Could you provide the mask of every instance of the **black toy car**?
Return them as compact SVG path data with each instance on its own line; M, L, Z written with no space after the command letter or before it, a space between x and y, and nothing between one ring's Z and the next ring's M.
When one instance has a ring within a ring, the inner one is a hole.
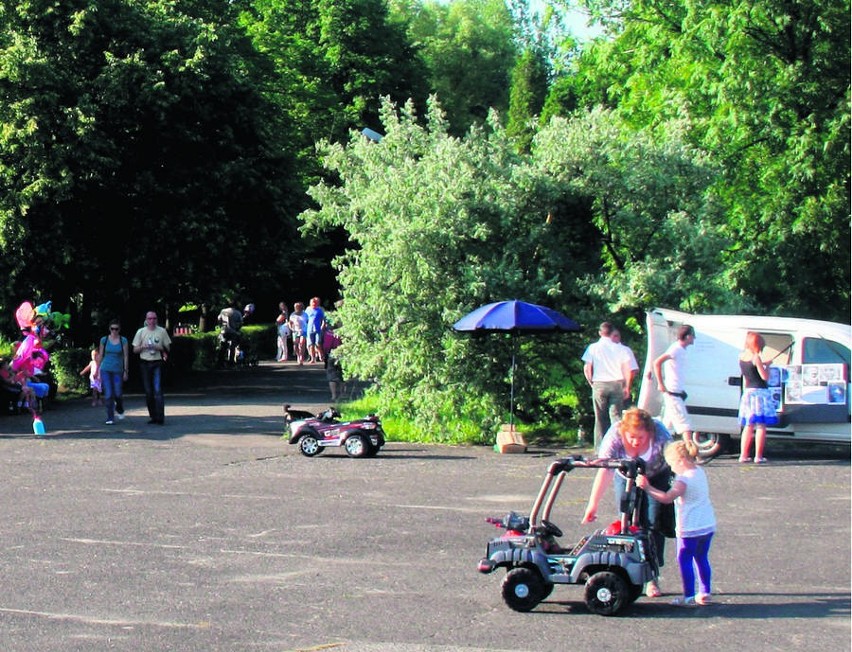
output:
M640 596L645 583L657 579L659 572L652 540L647 530L639 527L638 492L635 482L637 474L645 470L642 460L585 460L580 457L567 457L551 464L534 504L529 518L512 512L502 519L490 518L486 521L507 530L503 536L493 539L488 543L486 557L479 562L478 571L488 574L501 567L507 570L502 586L503 599L510 608L523 612L530 611L549 596L556 584L579 584L585 586L585 603L592 613L607 616L616 615ZM605 529L598 530L569 547L564 547L556 540L562 536L561 530L548 520L555 500L566 474L577 467L588 468L614 468L627 478L627 485L620 509L620 519Z
M285 422L290 444L298 444L300 452L307 457L316 456L328 447L343 447L348 456L355 458L375 456L385 444L385 435L379 418L375 415L369 415L361 419L343 422L339 421L340 414L335 408L331 407L315 416L305 411L291 409L289 405L284 405Z

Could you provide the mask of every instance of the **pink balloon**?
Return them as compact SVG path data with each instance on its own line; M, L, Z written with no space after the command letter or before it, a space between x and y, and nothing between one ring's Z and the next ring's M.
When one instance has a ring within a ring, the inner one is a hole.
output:
M29 328L35 315L35 310L33 306L29 301L24 301L18 308L15 314L17 323L21 329Z

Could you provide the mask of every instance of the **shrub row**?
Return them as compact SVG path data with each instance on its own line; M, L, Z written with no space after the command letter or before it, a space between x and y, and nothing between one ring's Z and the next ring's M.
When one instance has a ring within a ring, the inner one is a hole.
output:
M218 332L207 332L178 336L173 338L168 364L170 379L175 380L192 372L201 372L215 369L218 365ZM91 348L68 348L51 352L51 371L62 393L74 394L89 392L89 376L80 376L80 371L89 363L91 356ZM241 331L243 340L242 347L246 354L247 359L264 359L274 357L276 349L276 331L274 325L247 325ZM138 356L130 355L130 382L135 384L137 376Z

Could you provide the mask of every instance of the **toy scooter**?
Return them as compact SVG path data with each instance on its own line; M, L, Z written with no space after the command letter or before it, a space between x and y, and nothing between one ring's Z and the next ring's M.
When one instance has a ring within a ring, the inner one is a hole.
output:
M594 613L605 616L616 615L641 596L645 582L658 579L659 571L653 542L648 531L640 526L638 491L635 482L637 475L644 472L644 461L628 459L600 459L586 460L581 457L568 457L551 463L528 518L512 512L502 519L490 518L485 520L507 531L504 535L488 542L486 556L479 562L478 570L486 575L501 567L508 570L502 584L502 597L511 609L522 612L530 611L549 596L556 584L577 584L585 586L585 605ZM616 469L627 481L618 521L585 537L569 548L562 547L557 539L564 535L549 519L552 508L566 475L575 468Z

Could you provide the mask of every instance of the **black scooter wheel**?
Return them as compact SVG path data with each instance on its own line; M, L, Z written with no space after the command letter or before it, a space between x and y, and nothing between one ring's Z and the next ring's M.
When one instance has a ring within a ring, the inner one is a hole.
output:
M512 609L519 612L528 612L537 606L545 596L544 583L538 572L527 568L514 568L507 573L502 585L502 593L505 603Z
M630 602L629 589L627 584L623 578L617 574L609 571L601 571L591 576L587 581L585 587L585 602L590 611L596 614L604 616L611 616L616 615Z

